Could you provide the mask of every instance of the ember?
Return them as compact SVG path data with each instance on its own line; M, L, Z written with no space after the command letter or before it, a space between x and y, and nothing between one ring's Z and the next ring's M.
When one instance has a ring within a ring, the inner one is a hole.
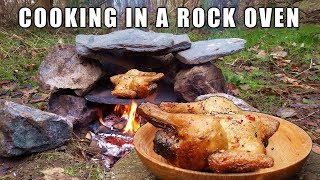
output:
M94 133L90 132L88 138L91 139L91 145L98 147L102 151L96 156L92 159L102 161L106 168L110 168L121 158L130 152L134 148L133 143L133 137L135 132L139 129L141 121L140 116L136 112L138 105L136 102L132 101L130 105L116 105L112 113L106 116L105 117L101 109L99 112L99 118L100 126Z

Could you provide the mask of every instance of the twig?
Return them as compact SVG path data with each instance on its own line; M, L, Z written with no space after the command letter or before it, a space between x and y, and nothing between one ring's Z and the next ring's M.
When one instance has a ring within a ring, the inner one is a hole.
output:
M313 64L313 60L311 58L309 68L301 72L294 76L295 77L296 77L306 72L306 71L310 71L308 70L312 69Z
M316 110L318 111L315 111L309 114L308 115L297 120L294 121L299 121L309 117L320 111L320 110Z
M236 62L237 62L239 58L237 58L230 64L231 63L226 63L229 64L227 65L234 66Z

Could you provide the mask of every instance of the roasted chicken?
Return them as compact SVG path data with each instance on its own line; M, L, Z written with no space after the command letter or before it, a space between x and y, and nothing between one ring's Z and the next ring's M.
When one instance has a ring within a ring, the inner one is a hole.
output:
M241 114L243 111L239 108L231 101L225 98L216 96L215 97L211 97L205 100L194 102L186 103L182 103L164 102L160 104L160 108L165 111L167 112L174 113L182 113L203 114Z
M277 121L269 119L262 119L255 115L251 115L243 113L233 114L217 114L217 112L221 113L226 111L220 109L214 110L215 114L210 108L208 112L196 103L175 104L174 109L170 103L170 108L166 109L168 104L161 104L162 109L156 105L149 103L144 103L139 106L138 113L155 126L161 128L156 134L154 141L154 148L155 152L162 156L174 165L182 168L194 170L209 170L217 172L247 172L256 170L261 168L265 168L273 166L273 159L267 156L264 144L267 140L277 129L279 124ZM191 114L189 108L194 108ZM164 111L165 109L171 112ZM182 113L179 112L181 109Z
M153 82L163 79L164 75L163 73L149 72L144 72L134 69L130 70L125 74L121 74L110 77L111 82L115 85L115 89L112 91L112 95L113 95L119 98L144 98L150 96L157 88L157 84Z

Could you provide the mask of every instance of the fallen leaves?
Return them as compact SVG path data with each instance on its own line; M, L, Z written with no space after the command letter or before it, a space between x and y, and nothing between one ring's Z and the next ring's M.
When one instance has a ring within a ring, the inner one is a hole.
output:
M281 108L277 111L276 115L280 117L285 119L286 118L293 117L297 115L297 114L295 110L291 108Z
M281 68L285 67L292 62L290 61L292 60L278 59L273 62L277 65L277 66Z
M275 74L276 77L283 82L288 84L299 85L300 81L297 79L291 78L287 76L284 74Z
M241 70L242 69L246 71L251 71L257 69L259 69L253 66L241 66Z
M247 91L248 90L251 88L249 84L244 84L239 86L241 90Z
M320 146L318 144L314 143L313 143L312 147L312 151L320 155Z
M256 58L260 58L258 59L263 58L267 57L267 53L263 50L261 50L257 53Z
M284 51L276 51L274 52L273 52L269 55L271 55L273 59L283 59L288 56L288 52Z
M295 87L297 87L305 89L311 89L313 90L314 88L308 85L302 84L301 85L301 81L297 79L289 77L284 74L275 74L275 78L276 77L281 81L287 84L291 84Z
M266 86L267 87L263 87L259 89L258 88L258 92L262 93L266 95L271 95L282 96L284 94L288 94L287 90L286 92L285 89L280 89L273 86L268 87Z
M50 91L46 92L42 90L39 89L39 86L35 86L31 84L26 85L22 86L15 82L5 80L0 82L0 98L12 101L19 103L26 104L34 105L41 109L46 109L46 107L42 107L41 102L42 104L46 102L47 102L48 99L50 95Z
M231 83L229 83L227 84L227 88L228 94L230 94L236 96L238 96L240 93L240 91L237 87L237 86Z
M48 99L50 95L49 94L45 94L41 93L42 94L36 94L31 98L33 99L30 99L29 103L33 103L46 102Z

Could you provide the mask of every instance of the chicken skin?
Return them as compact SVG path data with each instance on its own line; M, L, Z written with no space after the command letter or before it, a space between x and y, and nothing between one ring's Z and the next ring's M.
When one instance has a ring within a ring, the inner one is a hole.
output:
M195 102L183 103L164 102L160 104L160 108L165 111L167 112L174 113L181 113L202 114L231 114L241 114L243 111L239 108L231 101L223 97L215 96L209 98L205 100Z
M159 107L164 111L171 113L176 113L199 114L214 115L217 117L223 118L232 117L226 114L234 114L234 116L245 115L250 118L250 112L242 110L238 107L231 101L223 97L215 96L209 98L205 100L194 102L184 103L162 102ZM275 133L278 128L279 124L278 120L271 119L264 116L258 115L254 118L264 125L260 128L263 132L262 137L263 142L267 145L267 140Z
M265 154L266 152L263 142L270 136L269 127L278 126L276 121L269 121L265 123L256 116L245 114L205 114L187 113L180 113L175 110L174 113L168 112L151 103L142 103L138 109L138 113L154 126L164 129L157 132L154 141L154 151L166 159L172 164L179 167L192 170L209 170L217 172L247 172L256 170L261 168L265 168L273 166L273 159ZM185 107L185 104L183 104L179 107Z
M130 99L137 98L144 98L150 96L157 88L157 84L153 82L160 80L164 77L164 73L148 72L144 72L134 69L130 69L127 73L123 74L121 74L110 77L111 82L115 85L115 89L112 91L112 95L113 95L119 98L126 98Z

